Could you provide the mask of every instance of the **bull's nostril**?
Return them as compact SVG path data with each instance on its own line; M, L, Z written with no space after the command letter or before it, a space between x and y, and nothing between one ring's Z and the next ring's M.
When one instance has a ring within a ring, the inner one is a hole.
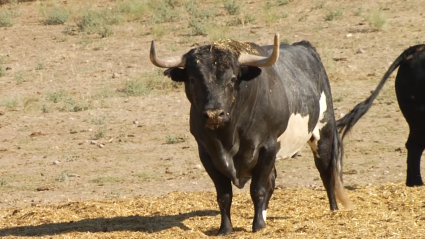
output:
M220 111L218 115L220 116L218 117L224 117L225 116L225 112L224 111Z

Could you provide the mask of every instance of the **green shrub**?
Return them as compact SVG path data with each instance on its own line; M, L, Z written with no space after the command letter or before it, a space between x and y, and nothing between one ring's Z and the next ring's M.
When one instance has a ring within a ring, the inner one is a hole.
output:
M66 23L69 19L71 15L70 10L62 7L56 6L47 10L46 10L44 14L46 19L44 20L44 24L47 25L60 25Z
M4 76L6 74L5 69L2 62L0 60L0 77Z
M229 15L236 15L240 13L241 8L242 4L237 0L223 0L223 3L226 10Z
M119 12L126 14L129 19L140 19L146 16L150 15L150 11L152 11L150 4L144 1L136 0L125 0L116 6L116 10Z
M153 23L158 23L171 22L177 20L180 14L179 13L177 8L174 8L169 5L166 0L163 1L159 2L156 4L156 8L154 10L154 14L152 18Z
M326 3L322 1L317 3L316 4L313 8L313 10L319 9L323 9Z
M57 103L61 101L66 97L67 93L63 90L57 90L59 91L49 92L46 94L46 98L49 102L50 101L54 103Z
M103 127L99 127L95 133L92 138L94 140L96 140L106 137L106 136L108 132L108 130L107 126L101 126Z
M277 5L280 6L286 5L289 4L290 1L288 0L277 0Z
M122 15L117 11L113 9L106 9L98 11L90 10L85 12L80 16L80 20L77 23L78 28L79 26L80 31L84 32L88 34L98 34L102 37L106 37L113 34L113 30L111 25L119 24L124 21Z
M342 15L343 11L342 9L339 9L335 10L329 10L328 13L325 18L325 21L331 21L339 19Z
M7 108L12 109L16 108L18 105L18 99L15 97L11 97L13 98L8 98L3 100L1 104L3 106Z
M189 27L190 27L192 31L192 35L194 36L201 35L207 35L207 31L208 27L206 23L203 21L202 21L195 19L190 19L189 23Z
M126 81L124 88L120 90L120 91L124 93L128 96L141 96L149 94L153 89L154 88L142 79L140 78L137 79L134 79Z
M166 138L166 144L173 144L181 142L185 142L187 140L187 136L182 136L180 137L172 135L167 135Z
M13 13L9 10L4 10L0 12L0 27L9 27L13 26L15 22L14 21L14 17L15 17Z
M217 15L215 9L213 8L198 8L198 6L197 1L188 1L187 3L186 1L185 8L186 10L192 18L207 19L211 19L215 16Z
M371 12L367 17L367 20L370 26L374 28L374 29L381 30L383 29L387 22L387 18L383 12L381 11L373 11L375 12Z

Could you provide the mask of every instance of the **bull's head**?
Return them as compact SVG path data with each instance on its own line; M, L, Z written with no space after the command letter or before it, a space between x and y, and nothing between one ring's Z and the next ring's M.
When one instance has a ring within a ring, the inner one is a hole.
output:
M260 56L262 49L258 46L252 43L242 43L229 40L222 40L209 45L198 47L181 56L162 59L156 57L154 41L151 42L150 57L151 62L158 67L169 68L163 73L170 77L173 81L184 82L187 97L199 116L203 119L206 126L211 129L215 129L229 122L231 109L234 104L241 81L249 81L261 74L261 69L258 67L267 67L273 65L277 60L279 56L279 35L275 34L273 51L270 56Z

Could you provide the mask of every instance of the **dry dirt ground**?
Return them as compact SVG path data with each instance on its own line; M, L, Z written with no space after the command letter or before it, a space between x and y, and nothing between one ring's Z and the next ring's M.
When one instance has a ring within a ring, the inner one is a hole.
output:
M131 231L136 234L96 234L104 229L93 229L93 237L141 237L164 238L170 228L181 228L177 235L187 238L214 234L218 226L213 184L199 163L196 144L188 129L189 106L182 87L173 85L149 61L148 53L151 40L156 39L158 56L170 56L185 53L196 43L205 44L219 37L270 45L275 32L279 32L283 41L290 43L305 39L311 41L320 54L330 79L337 119L368 96L394 59L407 47L424 42L425 6L421 0L402 1L390 0L367 1L351 0L311 2L306 0L294 1L278 6L279 1L244 1L241 15L254 16L255 20L234 26L225 26L237 18L226 14L222 1L207 1L199 5L200 9L215 9L214 27L210 27L207 35L192 36L187 14L169 22L152 24L151 15L111 26L113 35L103 38L96 34L87 34L77 29L78 13L86 9L111 9L122 1L40 1L1 5L0 11L11 9L17 12L13 26L0 28L0 59L4 75L0 77L0 224L2 228L13 228L31 222L20 219L43 214L33 223L40 225L47 223L47 228L36 228L37 233L20 233L23 229L0 231L0 236L17 236L92 237L86 234L70 235L71 229L54 230L56 223L74 221L83 224L88 220L95 224L105 217L112 217L118 223L152 220L178 221L178 225L173 224L157 229L140 229L144 234L137 234L137 227L122 227L111 231ZM354 203L359 203L358 209L367 208L361 201L362 193L369 195L368 190L378 194L391 183L398 185L391 193L408 190L408 194L423 193L423 188L405 189L402 184L406 175L406 151L404 145L409 131L398 107L394 92L394 73L369 112L358 124L345 142L344 182ZM319 207L320 212L308 220L328 220L341 216L349 219L349 215L332 214L328 211L324 191L310 151L306 146L295 158L277 161L277 189L274 204L287 193L306 202L298 202L301 207ZM95 208L102 208L102 204L115 205L122 202L127 213L117 210L108 216L103 213L86 215L76 209L74 220L48 219L58 207ZM39 10L57 4L73 9L74 18L64 25L43 25L44 17ZM198 215L185 205L181 212L175 205L179 199L192 205L203 202L203 197L208 197L206 208L196 220L206 220L203 216L215 219L211 224L198 228L185 223L182 218ZM156 82L153 87L135 97L125 93L133 82ZM284 205L294 209L279 215L279 210L272 215L282 221L296 216L288 214L298 210L288 198ZM294 230L290 237L321 236L308 230ZM133 200L144 207L152 217L128 218L132 215L146 215L137 210ZM245 189L235 191L243 202L250 203ZM149 201L145 199L163 205L158 209L149 211ZM405 237L398 234L378 234L382 237ZM184 9L185 0L177 1L176 8ZM384 211L395 205L379 204ZM252 218L251 211L238 217ZM92 227L88 226L80 230L91 232ZM251 238L252 234L242 234L242 238ZM250 230L246 225L237 231ZM170 211L164 210L170 202ZM170 216L184 212L183 216ZM268 228L277 226L269 222Z

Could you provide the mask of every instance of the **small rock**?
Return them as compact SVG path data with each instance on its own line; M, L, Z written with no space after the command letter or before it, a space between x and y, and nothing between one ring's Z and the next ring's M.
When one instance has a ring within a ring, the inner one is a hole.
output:
M93 140L92 141L91 139L90 144L97 144L97 141Z
M99 148L103 148L104 146L105 145L101 143L99 144L98 145Z
M37 191L47 191L50 189L47 187L40 187L35 190Z
M345 114L344 113L340 113L339 116L341 118L345 116Z
M348 38L352 37L352 35L353 34L349 33L345 36Z
M196 165L192 168L197 169L201 169L203 167L199 164Z
M389 171L383 171L383 175L385 175L389 173Z
M364 50L362 49L358 49L356 53L359 54L363 54L364 52Z
M114 72L112 76L112 78L119 78L120 76L118 73Z
M133 123L134 124L138 125L139 124L137 120L134 120Z
M67 174L68 177L81 177L77 174Z
M55 165L59 165L60 163L60 161L58 160L54 160L52 163Z
M13 68L9 66L5 68L7 69L5 70L11 70Z

